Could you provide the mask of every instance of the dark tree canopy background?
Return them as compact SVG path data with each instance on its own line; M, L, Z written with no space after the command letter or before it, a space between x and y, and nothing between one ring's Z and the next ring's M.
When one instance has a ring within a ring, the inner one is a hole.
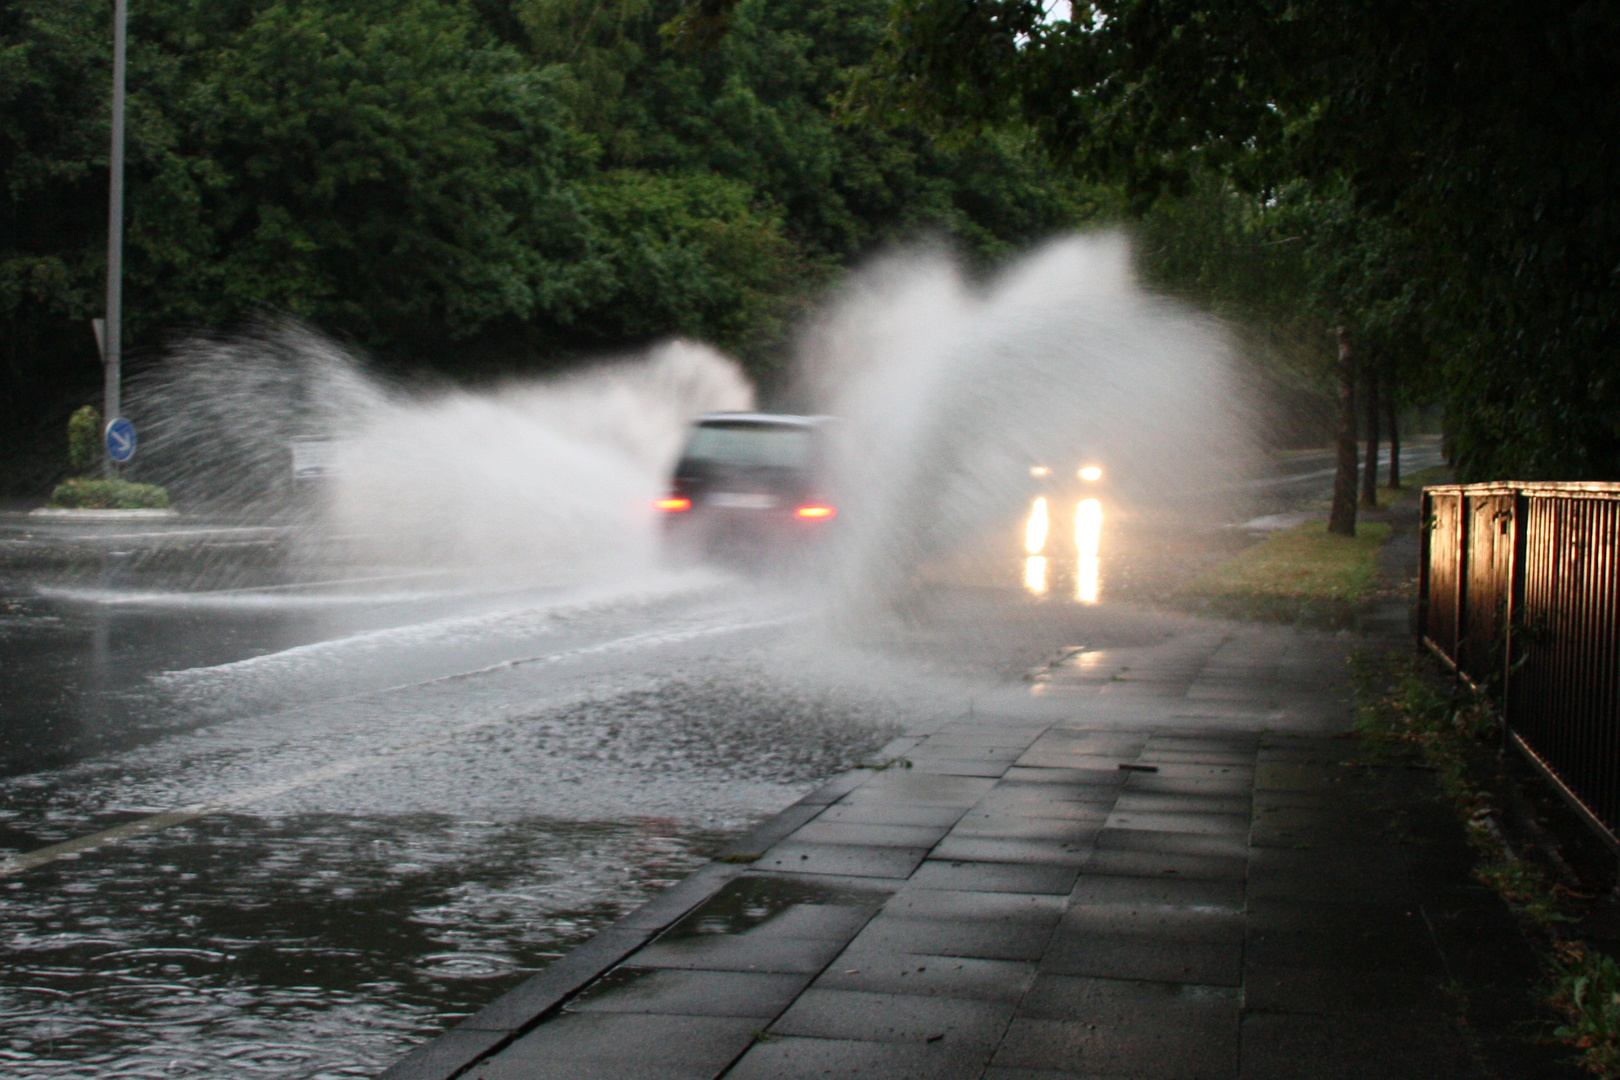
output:
M1078 0L1067 20L1050 21L1043 0L898 0L884 44L850 101L864 114L930 118L937 128L958 132L1017 118L1087 181L1119 184L1151 237L1150 256L1163 279L1281 334L1308 331L1326 353L1329 327L1347 326L1358 348L1411 396L1443 401L1448 434L1464 477L1620 478L1620 11L1611 0L1401 2L1394 0Z
M732 348L767 381L787 323L835 270L883 243L927 230L954 238L971 256L987 261L1095 212L1084 185L1051 169L1037 142L1004 124L943 147L915 126L858 128L838 124L831 105L883 36L886 0L748 0L731 10L727 34L709 48L684 48L659 33L680 10L675 0L131 0L125 338L133 367L152 360L176 333L227 328L264 313L291 313L400 367L432 367L453 375L541 369L679 332ZM41 491L64 463L63 423L76 405L99 400L100 371L89 321L103 312L111 19L105 0L5 0L0 6L0 445L6 465L0 481L17 493Z
M1449 441L1464 477L1620 478L1620 15L1613 0L1398 2L1394 0L1102 0L1061 12L1042 0L640 0L134 0L131 16L127 332L136 368L178 332L225 329L264 312L297 315L399 367L434 367L456 376L553 367L676 332L707 338L735 351L768 383L787 326L829 276L884 242L934 231L985 263L1110 207L1134 217L1148 276L1246 327L1263 377L1305 406L1331 369L1333 330L1346 327L1362 362L1406 402L1443 404ZM62 422L75 405L96 400L100 374L89 324L102 308L110 19L104 0L8 0L0 9L0 445L11 490L40 491L61 466Z

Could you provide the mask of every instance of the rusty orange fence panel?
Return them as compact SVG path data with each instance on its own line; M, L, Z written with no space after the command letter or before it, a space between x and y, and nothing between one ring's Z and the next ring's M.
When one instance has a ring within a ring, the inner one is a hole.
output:
M1572 483L1513 483L1430 487L1424 490L1419 622L1421 639L1473 682L1490 692L1503 708L1509 740L1560 787L1575 806L1618 847L1620 838L1620 484Z

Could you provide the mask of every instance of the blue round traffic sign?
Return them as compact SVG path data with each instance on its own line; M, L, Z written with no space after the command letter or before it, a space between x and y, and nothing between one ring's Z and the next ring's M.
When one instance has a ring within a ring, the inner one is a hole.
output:
M133 425L127 418L118 417L107 424L105 432L105 442L109 456L116 462L126 462L134 455L137 443L136 433Z

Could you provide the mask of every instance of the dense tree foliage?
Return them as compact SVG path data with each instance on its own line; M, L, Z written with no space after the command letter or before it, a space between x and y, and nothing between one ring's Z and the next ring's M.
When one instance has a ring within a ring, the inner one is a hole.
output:
M1408 4L1387 0L1115 0L1074 4L1070 19L1050 22L1040 0L899 0L882 52L853 101L867 111L931 116L939 126L957 129L1016 116L1086 177L1124 183L1135 208L1148 215L1186 215L1213 191L1242 203L1243 243L1180 265L1186 276L1230 297L1270 278L1260 306L1351 328L1363 354L1387 356L1444 393L1450 431L1465 475L1620 478L1620 198L1619 96L1620 12L1609 0Z
M687 50L659 33L680 8L667 0L132 0L130 28L126 338L137 366L175 332L221 328L266 311L299 315L392 361L458 370L547 365L677 332L733 347L767 375L786 320L831 271L885 242L925 230L946 234L988 260L1092 211L1076 182L1054 180L1032 138L1000 126L944 149L917 128L859 129L839 125L830 102L882 38L884 0L751 0L736 7L717 47ZM88 320L101 314L105 252L110 16L103 0L10 0L0 8L0 375L5 441L15 447L35 428L54 443L71 408L94 397L100 379Z

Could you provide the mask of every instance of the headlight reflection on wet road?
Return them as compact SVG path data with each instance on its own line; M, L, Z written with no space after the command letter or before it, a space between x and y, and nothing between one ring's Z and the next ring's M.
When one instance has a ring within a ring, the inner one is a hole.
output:
M1076 587L1076 598L1080 603L1093 604L1098 601L1099 593L1100 563L1099 554L1103 515L1100 501L1094 498L1086 498L1077 505L1075 524L1075 539L1077 554Z
M1047 560L1044 556L1034 555L1026 558L1025 564L1024 583L1026 590L1035 595L1044 595L1047 590Z
M1094 498L1086 498L1077 503L1074 520L1075 568L1075 601L1085 604L1097 604L1100 594L1100 542L1104 518L1101 502ZM1044 553L1047 545L1050 522L1048 499L1038 496L1033 502L1024 533L1026 556L1024 568L1024 588L1032 595L1044 597L1052 586L1049 576L1049 559Z
M1027 555L1036 556L1041 554L1045 546L1049 528L1049 520L1047 499L1039 496L1035 500L1025 528L1025 546Z

